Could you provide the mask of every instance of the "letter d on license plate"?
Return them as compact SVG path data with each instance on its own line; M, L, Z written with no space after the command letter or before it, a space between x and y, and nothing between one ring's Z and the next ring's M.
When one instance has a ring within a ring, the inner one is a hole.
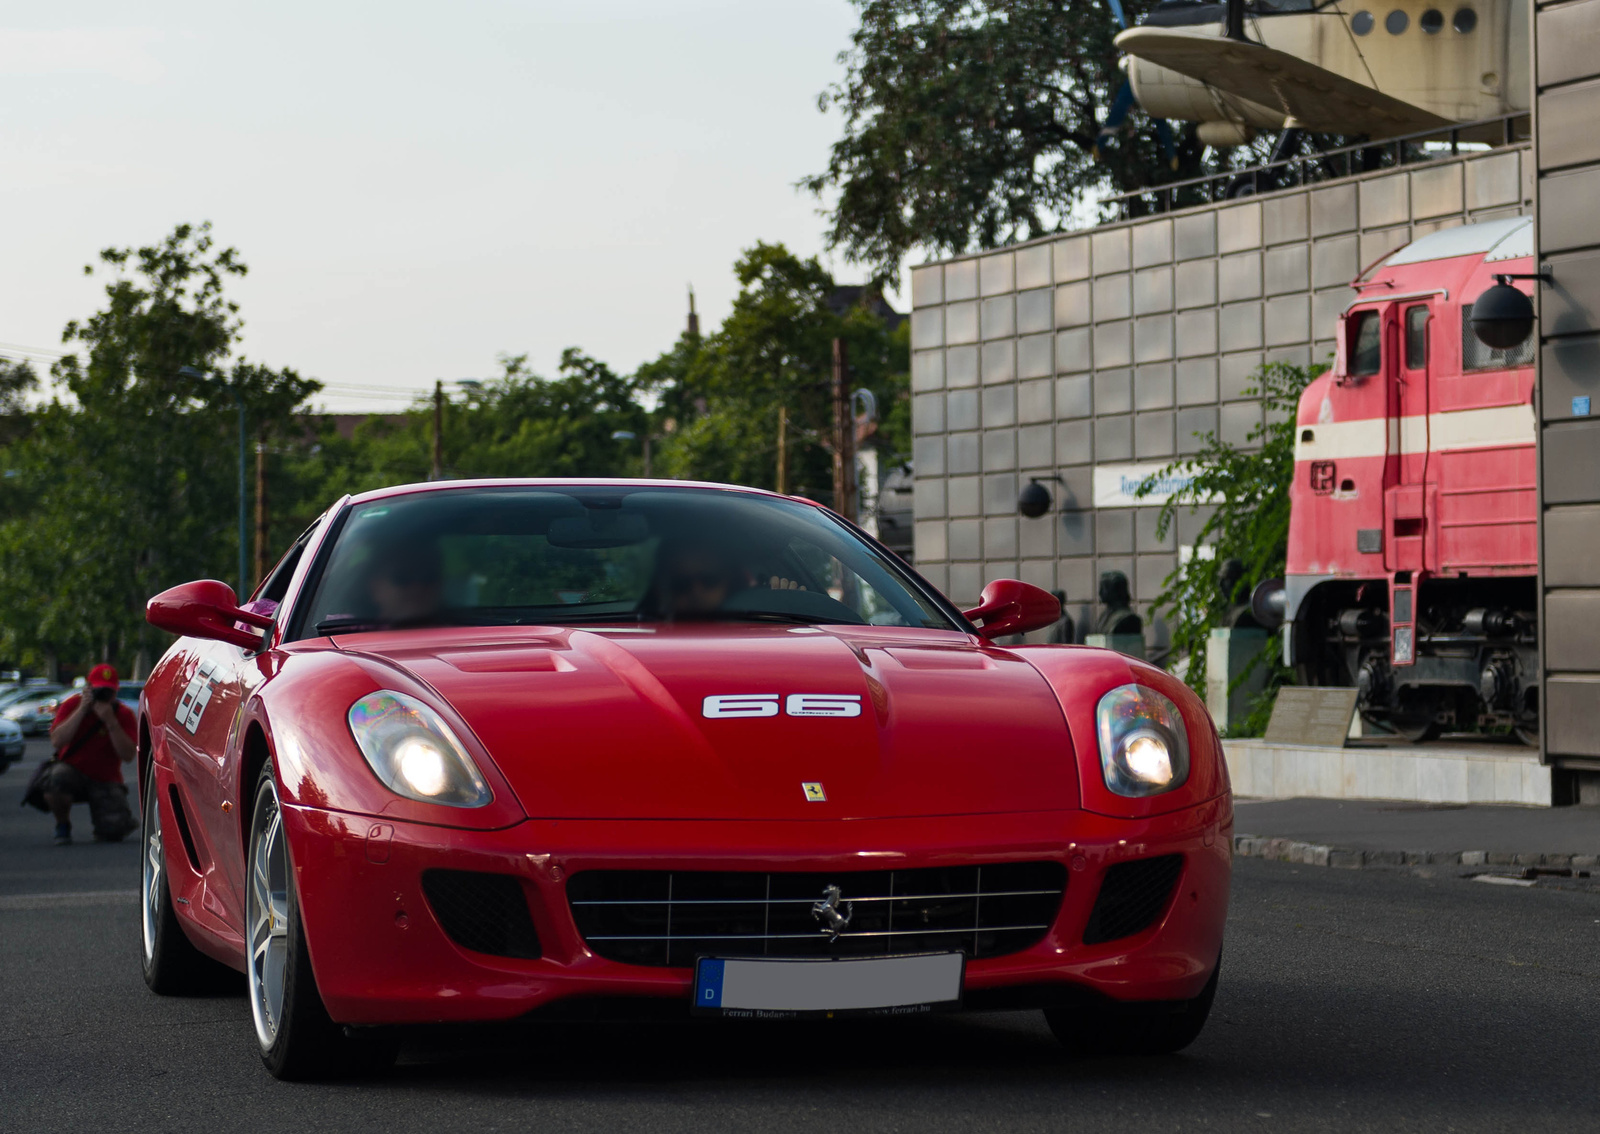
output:
M786 1017L813 1014L871 1013L882 1014L910 1013L959 1006L966 958L961 953L838 959L699 958L695 969L694 1008L698 1013L759 1017Z

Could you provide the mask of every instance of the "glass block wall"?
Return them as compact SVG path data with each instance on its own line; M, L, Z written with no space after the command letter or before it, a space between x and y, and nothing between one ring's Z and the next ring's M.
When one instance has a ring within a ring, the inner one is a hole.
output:
M1367 175L1073 233L912 269L912 300L915 556L918 569L959 603L973 605L986 581L1010 576L1065 593L1080 639L1092 614L1099 572L1116 568L1127 574L1154 649L1165 648L1165 626L1150 617L1150 604L1203 520L1190 514L1162 539L1156 534L1156 507L1136 505L1121 486L1200 446L1195 435L1213 431L1240 444L1261 420L1262 407L1243 392L1261 361L1311 362L1330 358L1337 317L1354 294L1347 283L1384 254L1431 230L1529 211L1531 163L1522 145ZM1051 477L1052 510L1036 520L1019 516L1016 497L1030 477Z

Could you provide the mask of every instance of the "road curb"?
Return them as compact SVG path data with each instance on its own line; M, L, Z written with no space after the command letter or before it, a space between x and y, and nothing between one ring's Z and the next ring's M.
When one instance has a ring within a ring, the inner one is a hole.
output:
M1563 869L1600 867L1600 855L1490 852L1481 850L1451 851L1425 851L1365 850L1299 841L1284 837L1269 837L1241 834L1234 837L1234 851L1237 856L1345 869L1431 865L1537 867Z

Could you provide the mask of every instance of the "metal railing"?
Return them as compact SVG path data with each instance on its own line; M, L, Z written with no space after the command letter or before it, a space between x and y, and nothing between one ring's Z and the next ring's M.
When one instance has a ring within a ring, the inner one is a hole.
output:
M1492 139L1490 145L1509 146L1531 137L1531 115L1523 113L1473 121L1373 142L1366 142L1147 188L1107 197L1101 206L1109 211L1106 222L1130 219L1329 180L1432 160L1440 155L1424 150L1424 142L1448 142L1452 157L1460 152L1461 143Z

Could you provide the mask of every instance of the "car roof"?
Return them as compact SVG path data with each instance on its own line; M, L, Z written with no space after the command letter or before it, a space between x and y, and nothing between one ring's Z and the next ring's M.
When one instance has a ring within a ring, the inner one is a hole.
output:
M715 482L634 478L495 478L491 479L445 480L390 486L353 495L350 503L362 503L421 492L469 489L515 488L572 488L603 487L705 489L799 501L817 506L816 502L795 496L785 496L765 489Z

